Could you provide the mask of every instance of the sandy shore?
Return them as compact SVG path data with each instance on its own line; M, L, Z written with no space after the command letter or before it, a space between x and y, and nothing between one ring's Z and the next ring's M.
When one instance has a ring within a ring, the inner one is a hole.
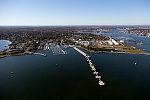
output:
M0 40L1 41L5 41L9 42L9 44L13 43L9 40Z

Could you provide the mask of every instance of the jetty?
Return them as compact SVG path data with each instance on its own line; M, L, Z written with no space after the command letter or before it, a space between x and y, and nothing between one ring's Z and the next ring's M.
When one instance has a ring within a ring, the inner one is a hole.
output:
M99 85L105 85L105 83L101 80L101 76L97 75L99 74L96 70L95 66L94 65L90 59L90 56L88 55L87 54L76 47L73 47L74 49L84 56L87 60L89 64L92 71L93 71L93 75L94 74L96 79L98 79L99 83Z
M34 53L32 54L40 55L46 57L47 55L46 54L38 53Z

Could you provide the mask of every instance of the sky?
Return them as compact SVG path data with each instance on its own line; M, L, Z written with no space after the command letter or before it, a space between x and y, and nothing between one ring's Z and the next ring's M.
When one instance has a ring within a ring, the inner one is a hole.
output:
M0 25L150 25L150 0L0 0Z

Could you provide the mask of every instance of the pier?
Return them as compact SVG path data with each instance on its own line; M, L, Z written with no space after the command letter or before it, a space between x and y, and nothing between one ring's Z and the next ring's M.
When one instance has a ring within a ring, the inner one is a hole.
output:
M46 54L38 53L34 53L32 54L40 55L46 57L47 55Z
M75 47L73 47L74 49L84 56L87 60L89 64L92 71L93 71L93 75L94 74L96 79L98 79L99 83L99 85L105 85L105 83L101 80L101 76L97 75L99 74L96 70L95 66L94 65L90 59L90 56L85 53L79 49Z

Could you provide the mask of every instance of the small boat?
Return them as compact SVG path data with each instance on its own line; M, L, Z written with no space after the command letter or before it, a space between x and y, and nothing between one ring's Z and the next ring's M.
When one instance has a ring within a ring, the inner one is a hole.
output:
M14 72L9 72L12 74L14 74Z
M101 76L97 76L99 75L95 76L95 78L99 78L97 79L101 78Z
M98 73L99 72L94 71L96 72L94 72L92 73L97 75Z
M99 85L104 85L106 84L102 81L99 81Z

